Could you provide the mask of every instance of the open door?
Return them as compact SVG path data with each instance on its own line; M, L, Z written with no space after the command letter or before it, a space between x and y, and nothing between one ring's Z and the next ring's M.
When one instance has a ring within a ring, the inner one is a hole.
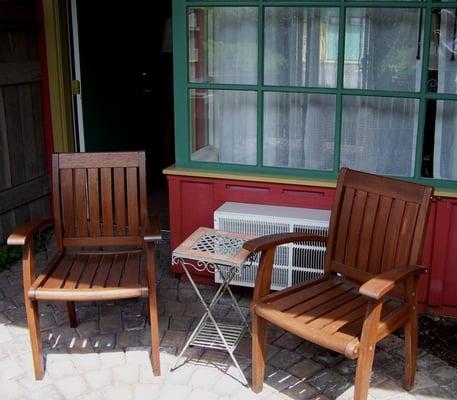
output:
M171 53L164 52L162 46L167 18L171 15L171 1L149 2L134 2L127 6L123 3L109 2L89 2L82 0L69 0L68 9L72 53L74 106L74 119L77 147L81 151L123 151L146 150L147 160L148 188L154 189L165 184L161 171L173 159L174 149L169 137L172 132L172 100ZM155 106L158 99L160 106Z

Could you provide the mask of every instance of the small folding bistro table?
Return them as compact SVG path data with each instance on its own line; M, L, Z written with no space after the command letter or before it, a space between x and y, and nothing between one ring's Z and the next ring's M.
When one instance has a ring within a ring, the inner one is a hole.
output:
M243 383L247 385L247 381L233 353L240 340L246 331L250 331L249 325L238 304L229 286L231 280L245 268L247 260L252 262L254 255L242 248L244 242L254 238L254 236L200 227L172 252L172 263L181 265L197 295L206 311L202 317L183 348L171 370L175 370L178 363L187 348L192 345L202 347L227 351L241 375ZM207 304L189 272L189 268L202 272L218 273L223 281L211 301ZM216 322L212 312L214 307L227 291L240 315L242 323L237 325L232 323Z

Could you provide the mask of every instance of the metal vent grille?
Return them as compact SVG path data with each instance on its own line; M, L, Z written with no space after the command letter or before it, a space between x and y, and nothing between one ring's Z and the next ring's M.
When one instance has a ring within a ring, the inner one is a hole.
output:
M328 232L329 211L288 207L259 205L244 203L234 203L228 202L214 212L214 227L221 230L261 236L277 233L297 232L322 235L326 236ZM325 254L325 244L320 242L299 242L279 246L276 251L272 279L272 289L277 290L311 279L323 274ZM249 262L240 275L233 279L232 284L254 287L258 264L258 259L251 264ZM221 278L216 272L215 279L217 283L223 282Z

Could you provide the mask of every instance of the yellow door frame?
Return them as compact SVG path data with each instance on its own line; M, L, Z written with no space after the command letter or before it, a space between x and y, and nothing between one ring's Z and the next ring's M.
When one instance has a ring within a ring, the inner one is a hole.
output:
M46 48L51 114L54 152L74 152L74 135L72 122L71 85L67 28L66 5L65 1L61 0L42 0Z

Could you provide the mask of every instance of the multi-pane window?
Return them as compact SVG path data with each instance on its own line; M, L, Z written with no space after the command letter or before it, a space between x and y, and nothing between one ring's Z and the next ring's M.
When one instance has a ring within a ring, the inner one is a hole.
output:
M319 1L249 0L204 1L200 0L174 0L175 88L177 151L176 165L183 167L313 177L335 177L341 166L421 181L433 178L435 185L457 187L457 142L457 1L417 0L367 0L327 0L320 5Z

